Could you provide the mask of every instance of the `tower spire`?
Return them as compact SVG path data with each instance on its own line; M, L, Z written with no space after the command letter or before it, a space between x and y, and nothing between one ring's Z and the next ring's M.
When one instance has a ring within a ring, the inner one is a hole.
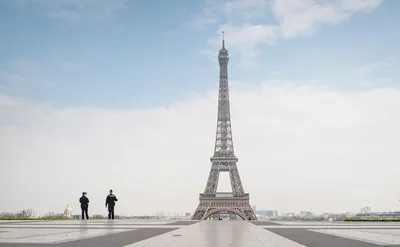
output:
M222 47L224 50L225 46L224 35L224 31L222 31Z
M223 30L222 32L222 47L219 51L219 56L217 56L223 60L220 60L220 65L222 61L222 63L226 63L227 64L223 66L226 66L227 65L229 58L228 50L225 47L225 41L224 36L225 32Z

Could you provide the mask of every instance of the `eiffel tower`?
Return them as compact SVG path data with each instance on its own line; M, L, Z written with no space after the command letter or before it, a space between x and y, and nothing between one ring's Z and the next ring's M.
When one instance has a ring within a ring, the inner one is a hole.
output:
M219 92L218 105L218 112L216 138L214 154L210 159L212 164L208 179L204 193L200 193L199 204L192 218L194 220L204 220L215 214L227 212L228 213L235 214L245 220L258 220L252 209L249 202L249 194L244 192L243 186L238 172L237 163L238 159L234 153L231 125L228 81L228 68L229 54L225 47L224 37L222 40L222 47L219 52L218 58L220 67ZM220 172L229 172L229 175L232 189L232 193L218 193L217 189Z

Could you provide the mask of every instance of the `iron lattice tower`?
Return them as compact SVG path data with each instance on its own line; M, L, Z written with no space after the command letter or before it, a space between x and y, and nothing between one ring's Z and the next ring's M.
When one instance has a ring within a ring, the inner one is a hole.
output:
M203 220L208 218L215 213L224 212L234 213L243 219L258 220L252 209L249 202L249 194L244 192L243 186L238 172L237 163L238 159L234 153L231 124L228 80L228 66L229 56L223 37L222 42L222 47L219 52L218 59L220 67L218 111L216 137L214 154L210 159L212 164L208 179L204 193L201 193L199 198L200 202L192 218L194 220ZM218 182L220 172L229 172L230 181L231 183L232 193L217 193Z

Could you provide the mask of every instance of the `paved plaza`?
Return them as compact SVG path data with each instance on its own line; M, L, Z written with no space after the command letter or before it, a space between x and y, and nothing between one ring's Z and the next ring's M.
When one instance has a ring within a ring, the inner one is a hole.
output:
M70 221L0 221L0 247L31 247L46 246L69 247L151 247L155 246L166 247L208 246L213 247L259 247L263 246L276 247L351 247L400 246L400 223L375 223L317 222L286 222L248 221L182 221L130 220L92 220L86 221L72 220Z

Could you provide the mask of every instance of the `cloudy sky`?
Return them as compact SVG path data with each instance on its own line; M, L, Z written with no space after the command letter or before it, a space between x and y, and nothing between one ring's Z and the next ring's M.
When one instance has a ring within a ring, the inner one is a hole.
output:
M364 206L371 206L373 211L400 210L400 99L399 0L191 0L164 1L124 0L6 0L0 2L0 183L3 201L0 205L0 212L11 212L30 207L42 214L51 211L61 212L69 202L76 214L79 210L78 197L86 190L91 201L89 212L107 214L103 203L110 188L120 198L115 212L126 214L153 214L158 211L173 212L194 212L198 202L198 194L204 190L211 163L216 128L218 70L217 55L220 47L221 31L225 29L226 45L231 57L229 68L234 144L243 185L258 209L274 209L284 212L313 211L319 213L324 212L357 211ZM230 187L226 176L221 176L220 191L227 191Z

